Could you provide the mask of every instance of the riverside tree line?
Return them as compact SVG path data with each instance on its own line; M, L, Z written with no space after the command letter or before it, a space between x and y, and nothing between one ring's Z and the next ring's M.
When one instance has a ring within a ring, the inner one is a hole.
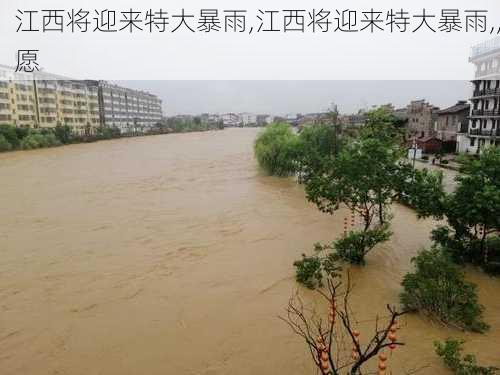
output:
M222 121L214 122L202 121L201 117L195 116L191 118L168 118L141 132L132 132L122 133L118 127L100 126L92 130L89 125L83 134L74 133L69 125L58 125L53 128L41 128L39 129L22 127L18 127L11 125L0 125L0 152L19 150L28 150L40 148L53 147L69 144L91 142L124 137L150 135L218 130L224 128Z
M344 333L335 331L334 324L326 325L315 317L306 317L302 302L295 297L288 306L286 320L294 331L305 339L316 365L323 374L338 374L345 369L351 374L359 374L366 361L380 353L378 374L385 375L384 347L397 343L394 322L401 313L420 312L447 325L474 332L485 332L489 327L482 317L483 307L478 300L476 286L466 280L462 266L467 263L473 264L492 274L500 274L500 148L488 148L476 159L464 159L460 174L456 177L457 187L453 193L445 193L441 173L415 169L405 157L404 131L399 125L398 119L382 108L369 113L364 127L354 134L341 133L335 113L331 114L330 121L305 127L297 134L286 124L272 124L259 134L255 143L255 154L259 164L268 174L281 177L294 176L304 185L307 199L325 213L335 215L341 207L347 208L363 219L361 228L346 233L329 244L315 244L313 250L294 263L297 281L327 297L340 294L338 290L345 277L339 270L343 264L365 265L369 253L392 236L390 207L395 201L412 207L420 218L432 217L446 221L446 225L437 227L432 231L433 246L422 251L412 261L414 269L403 277L399 308L388 306L392 323L376 333L384 335L373 338L378 345L362 347L353 332L352 322L346 316L348 300L343 298L343 313L333 307L333 319L341 319L336 328ZM443 343L436 343L436 351L447 366L457 374L496 374L497 368L478 366L473 355L461 356L461 342L450 339ZM353 344L351 360L343 363L333 359L333 351L324 352L325 338L330 349L337 337L349 337ZM311 329L317 333L319 342L314 341ZM342 296L348 296L349 286L348 282ZM337 302L327 298L332 307ZM325 294L325 286L331 292Z

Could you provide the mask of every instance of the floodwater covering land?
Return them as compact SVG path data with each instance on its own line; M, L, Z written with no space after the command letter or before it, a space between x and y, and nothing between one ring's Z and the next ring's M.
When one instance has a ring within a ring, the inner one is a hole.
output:
M279 318L296 287L292 263L304 252L311 253L313 242L330 242L343 232L344 211L332 216L323 214L306 201L303 189L292 180L262 176L253 157L253 143L258 129L230 129L222 131L171 135L127 139L0 155L0 371L1 375L178 374L216 375L277 374L303 375L315 373L305 345ZM373 319L376 313L384 314L386 303L397 304L402 276L410 269L410 258L430 243L429 234L436 223L431 220L418 220L410 209L394 205L393 238L369 254L366 267L351 269L354 288L351 303L359 321ZM433 341L451 336L467 339L466 349L486 364L500 366L500 281L469 268L467 277L478 284L480 300L485 306L485 319L492 327L486 334L463 334L417 315L406 316L399 337L407 346L397 349L387 363L395 375L426 365L421 374L449 374L434 353ZM372 324L360 325L361 334L371 332ZM315 300L314 292L303 291L305 299Z

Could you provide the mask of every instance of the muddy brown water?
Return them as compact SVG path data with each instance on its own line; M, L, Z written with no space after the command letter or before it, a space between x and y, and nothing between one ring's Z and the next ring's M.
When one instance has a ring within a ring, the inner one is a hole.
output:
M304 344L278 318L296 287L292 263L303 252L310 252L315 241L329 242L341 233L345 212L332 216L322 214L305 200L303 189L291 180L262 176L251 153L257 129L231 129L222 131L135 138L0 155L0 371L1 375L178 374L314 374ZM373 318L376 313L384 314L385 303L397 303L401 277L410 268L409 259L429 243L428 236L435 222L417 219L411 210L397 205L394 209L394 235L390 243L380 246L369 255L367 267L351 270L355 286L351 302L360 320ZM486 335L464 334L414 315L406 318L399 336L407 345L394 353L387 363L395 375L424 365L423 374L448 374L433 353L432 342L452 335L468 339L467 347L483 361L500 367L500 281L470 269L467 276L479 285L480 300L486 307L485 318L493 327ZM362 336L371 331L369 326L361 326ZM304 291L305 299L315 299L311 293Z

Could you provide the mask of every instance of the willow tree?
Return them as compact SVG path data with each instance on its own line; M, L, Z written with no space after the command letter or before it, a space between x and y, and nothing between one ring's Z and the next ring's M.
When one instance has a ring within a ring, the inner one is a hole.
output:
M259 134L255 142L254 149L255 155L260 166L270 175L282 177L293 175L298 171L297 154L297 137L289 125L282 123L276 123L268 126Z

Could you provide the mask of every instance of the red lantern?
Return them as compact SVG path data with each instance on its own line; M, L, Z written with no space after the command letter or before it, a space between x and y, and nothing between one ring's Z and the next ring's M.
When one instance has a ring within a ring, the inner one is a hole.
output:
M325 371L329 369L329 363L327 362L321 362L321 368Z

